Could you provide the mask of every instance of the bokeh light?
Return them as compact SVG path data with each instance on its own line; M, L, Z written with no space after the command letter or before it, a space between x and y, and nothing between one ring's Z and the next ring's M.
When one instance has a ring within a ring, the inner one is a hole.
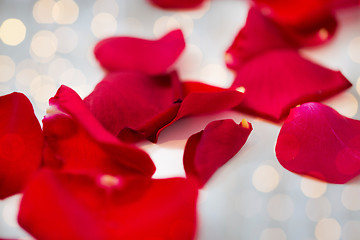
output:
M58 0L54 5L52 9L52 15L56 23L61 24L73 24L78 18L79 12L79 8L77 4L72 0Z
M341 227L339 223L335 219L331 218L324 218L317 223L315 230L315 235L317 239L318 240L336 240L340 239L341 233Z
M3 83L8 81L14 76L15 72L15 64L13 60L8 56L4 55L0 55L0 83Z
M342 203L346 209L353 211L359 211L360 209L360 184L353 184L345 186L342 193L341 198Z
M37 32L33 37L31 43L31 53L32 53L37 57L41 59L48 59L52 57L55 53L57 49L58 42L56 36L51 32L49 31L44 30Z
M112 14L108 13L98 13L93 19L91 23L91 30L94 35L98 38L102 38L109 37L115 34L117 27L117 22L115 18Z
M306 214L308 218L312 221L316 222L321 220L321 219L329 217L331 214L331 204L327 198L325 197L320 197L312 199L314 198L309 199L306 205Z
M279 175L277 171L271 166L266 165L262 165L255 170L252 177L252 182L254 186L258 191L263 192L270 192L274 190L278 185L279 181Z
M303 177L301 181L301 189L304 195L310 198L317 198L323 195L326 191L327 187L327 183L316 179L314 178L307 177Z
M11 46L15 46L19 44L25 39L26 33L26 27L22 21L18 19L14 18L10 18L8 19L7 19L1 24L0 29L0 39L7 45Z
M107 13L111 14L115 19L118 15L119 11L119 7L118 3L114 0L96 0L96 1L93 6L93 14L94 16L100 13Z
M77 46L78 42L78 38L77 34L72 28L66 27L61 27L57 29L56 29L54 33L57 39L57 52L66 54L72 52Z
M55 1L53 0L39 0L34 4L33 9L33 16L36 22L40 23L41 24L49 24L54 22L54 19L52 14L52 10L55 4Z
M350 57L354 62L359 63L360 63L360 36L353 38L350 42L348 46L348 53Z

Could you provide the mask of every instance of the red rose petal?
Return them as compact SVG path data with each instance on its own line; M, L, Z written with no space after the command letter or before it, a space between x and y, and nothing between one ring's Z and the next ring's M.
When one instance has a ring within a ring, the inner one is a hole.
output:
M149 0L151 3L159 7L166 9L189 9L198 7L202 5L206 0L180 0L182 1L176 0Z
M232 120L228 119L226 120L221 120L212 122L207 125L204 130L193 135L189 138L186 144L184 154L184 167L188 178L189 177L194 178L198 181L199 187L203 187L210 178L216 171L219 168L231 159L242 147L245 143L252 129L252 125L245 120L238 125Z
M290 171L300 174L309 175L326 181L332 183L345 183L355 177L360 173L360 121L350 119L341 115L331 108L319 103L306 103L296 108L292 109L279 134L276 145L276 155L281 165Z
M360 7L360 1L358 0L333 0L332 7L333 9L337 9L351 7Z
M31 182L24 193L20 206L18 219L21 226L33 236L38 239L51 239L55 236L60 239L132 239L136 240L145 239L194 239L196 224L196 212L197 190L191 181L178 178L153 180L144 184L128 182L130 186L124 189L121 186L121 177L118 182L114 176L106 176L109 181L98 180L90 176L59 173L42 170Z
M311 101L320 101L332 96L350 87L351 83L339 72L328 69L303 58L296 51L286 50L279 50L266 53L256 58L249 62L237 72L236 78L231 88L235 89L240 88L245 92L244 99L240 104L237 109L249 113L274 121L279 121L288 115L291 108L303 103Z
M34 113L33 107L25 95L18 93L14 93L0 97L0 171L0 199L3 199L12 195L20 192L25 184L36 170L39 168L41 161L43 142L43 137L40 125Z
M49 154L45 156L50 156L48 165L57 166L61 166L63 169L75 171L91 171L115 174L119 172L135 172L150 176L155 172L155 167L149 156L142 150L132 145L122 143L116 138L104 129L87 108L79 96L71 89L63 85L50 101L50 105L60 109L64 114L56 114L45 117L43 121L44 125L44 132L48 145L54 153L54 155ZM59 131L58 125L63 127Z
M94 54L104 68L110 71L123 70L134 70L146 73L152 75L164 73L175 61L185 48L185 41L182 32L178 29L170 32L161 38L156 40L150 40L131 37L116 37L108 38L99 42L94 49Z

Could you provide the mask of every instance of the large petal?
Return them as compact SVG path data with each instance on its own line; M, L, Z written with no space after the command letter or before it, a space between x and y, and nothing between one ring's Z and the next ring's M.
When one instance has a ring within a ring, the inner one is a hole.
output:
M110 180L102 181L103 177L97 178L86 175L78 175L47 171L41 171L32 181L27 188L22 199L18 218L21 226L37 239L102 239L106 240L115 239L174 239L189 240L194 238L196 226L196 210L197 190L191 181L179 178L153 180L144 184L139 184L130 182L128 187L124 189L115 176L104 176Z
M21 191L23 187L36 170L39 168L42 158L43 138L42 131L39 122L36 117L32 105L25 95L18 93L13 93L11 94L0 97L0 182L0 199L8 197Z
M123 70L134 70L146 73L152 75L165 73L169 67L173 64L185 48L185 41L181 30L173 30L161 38L156 40L150 40L131 37L116 37L108 38L99 42L94 49L94 54L104 68L110 71Z
M230 160L243 146L252 130L252 125L244 119L240 124L236 124L233 120L228 119L226 120L220 120L209 123L205 128L205 129L191 136L188 140L186 144L183 158L185 171L188 177L196 179L200 187L202 187L218 169Z
M295 51L283 50L269 52L256 58L248 63L237 72L237 76L231 88L245 90L245 96L243 101L238 107L239 110L253 114L274 121L280 121L287 116L291 108L303 103L311 101L320 101L332 96L350 87L351 83L339 72L328 69L303 58Z
M206 0L180 0L182 1L176 0L149 0L151 3L159 7L166 9L189 9L198 7L202 5Z
M276 155L281 165L290 171L300 174L309 175L326 181L332 183L344 183L360 174L360 121L347 118L341 115L331 108L319 103L306 103L292 110L288 118L281 129L276 144Z
M150 176L155 172L155 167L149 156L143 151L135 146L123 143L114 136L105 130L87 108L79 96L71 89L63 85L50 101L50 105L56 109L55 113L47 115L43 120L44 126L44 132L49 148L46 161L47 165L61 167L66 170L99 172L112 174L133 172L142 174L146 176Z

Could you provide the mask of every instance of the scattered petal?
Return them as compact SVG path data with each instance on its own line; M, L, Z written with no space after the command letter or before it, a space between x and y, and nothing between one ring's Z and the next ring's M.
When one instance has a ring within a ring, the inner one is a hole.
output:
M199 7L207 0L180 0L182 1L174 0L149 0L151 3L159 7L166 9L190 9L194 8Z
M295 173L309 175L331 183L346 183L360 173L360 121L351 119L343 116L328 106L318 103L311 102L302 105L291 110L290 114L280 131L275 148L277 157L281 165L285 168Z

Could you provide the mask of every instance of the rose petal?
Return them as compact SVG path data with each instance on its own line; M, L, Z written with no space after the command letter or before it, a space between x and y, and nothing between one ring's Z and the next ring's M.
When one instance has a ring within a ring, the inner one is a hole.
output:
M182 1L176 0L149 0L151 3L159 7L166 9L189 9L198 7L202 5L206 0L180 0Z
M245 143L252 129L252 125L245 120L238 125L232 120L229 119L225 120L221 120L212 122L207 125L205 129L191 136L186 143L183 160L184 160L184 166L187 177L194 178L198 181L199 187L203 187L210 178L217 170L219 168L229 161L242 147Z
M0 171L0 199L3 199L12 195L20 192L29 179L39 167L41 162L41 156L43 144L43 137L40 125L34 113L33 107L25 95L18 93L14 93L0 97Z
M360 7L360 1L358 0L333 0L332 3L333 1L332 8L334 9L338 9L350 7Z
M357 176L360 172L360 121L350 119L341 115L331 108L319 103L306 103L296 108L292 109L288 118L281 129L276 144L276 155L281 165L290 171L301 174L309 175L326 181L332 183L344 183Z
M153 75L164 73L176 60L185 48L185 42L181 30L177 29L170 32L161 38L156 40L150 40L131 37L116 37L108 38L99 42L94 49L94 54L102 66L109 71L124 70L134 70Z
M113 176L106 176L107 181L103 181L103 176L96 178L86 175L79 175L47 171L42 170L32 181L27 188L21 201L18 219L21 226L34 237L38 239L52 239L55 232L57 238L62 239L175 239L194 239L196 224L196 210L197 190L189 180L177 178L152 180L144 184L132 183L125 190L121 186L121 180Z
M140 173L146 176L151 176L155 171L155 167L149 156L143 151L135 146L123 143L105 130L85 106L80 97L71 89L63 85L50 101L50 105L58 109L63 113L53 114L44 118L43 122L44 126L44 133L48 144L55 155L47 159L48 165L55 166L59 166L66 170L79 171L90 171L114 174L121 172L131 172ZM57 128L60 124L62 132Z
M252 60L237 72L236 78L231 88L235 89L240 87L245 93L244 99L240 104L237 109L249 113L274 121L279 121L288 115L291 108L303 103L311 101L320 101L330 97L350 87L351 83L339 72L323 67L301 57L296 51L286 50L278 50L269 52Z

